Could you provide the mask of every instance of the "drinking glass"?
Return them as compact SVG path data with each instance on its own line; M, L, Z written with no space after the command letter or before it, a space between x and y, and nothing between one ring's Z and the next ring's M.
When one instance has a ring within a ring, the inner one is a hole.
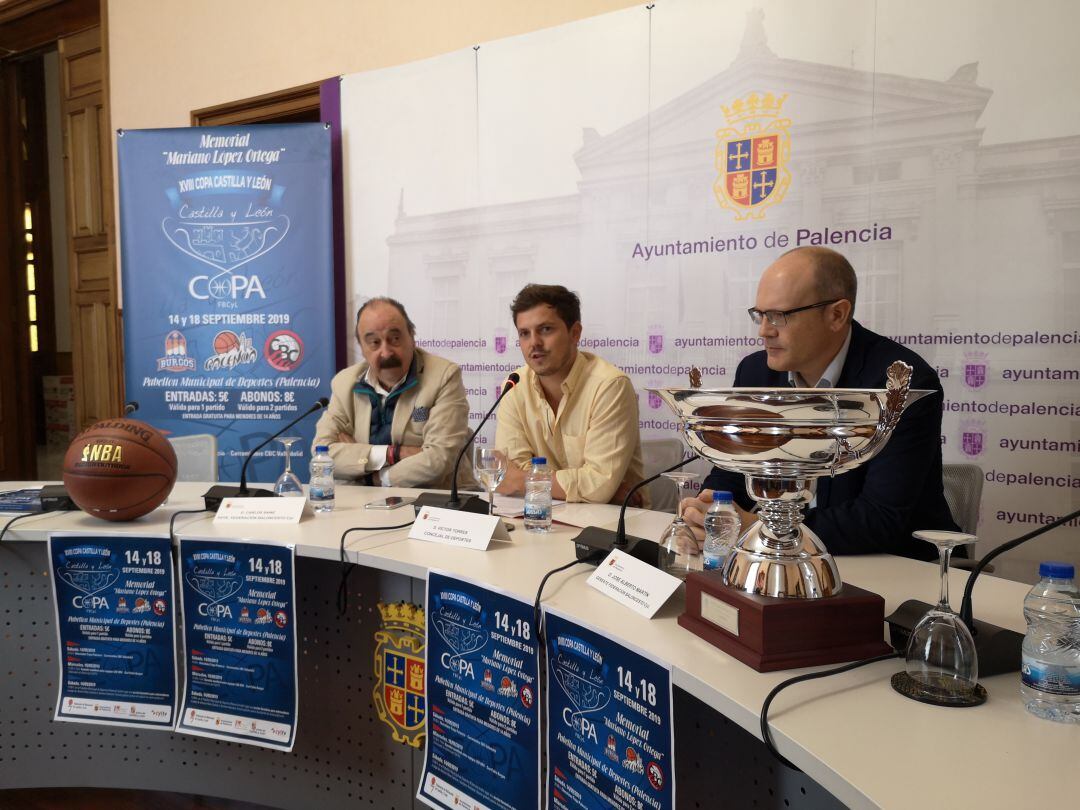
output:
M894 677L896 689L911 698L936 705L953 706L977 705L985 701L985 690L978 683L978 664L974 640L965 623L950 607L948 589L948 568L952 551L955 547L975 542L976 536L955 532L925 530L914 532L914 537L932 543L937 547L939 556L940 590L939 601L919 622L912 631L907 647L905 672Z
M299 479L292 470L291 463L291 446L303 438L299 436L278 437L276 441L282 444L284 448L284 469L282 473L277 479L274 486L274 491L278 496L295 497L304 497L303 488Z
M507 461L505 455L495 449L477 444L474 448L474 470L477 476L487 491L489 508L488 515L493 514L493 506L494 492L505 476Z
M663 473L664 477L672 481L676 488L677 502L676 517L665 532L660 541L659 561L661 569L670 574L684 580L689 573L703 570L703 557L701 547L691 528L684 520L682 514L682 502L684 491L692 481L698 477L697 473L677 471Z

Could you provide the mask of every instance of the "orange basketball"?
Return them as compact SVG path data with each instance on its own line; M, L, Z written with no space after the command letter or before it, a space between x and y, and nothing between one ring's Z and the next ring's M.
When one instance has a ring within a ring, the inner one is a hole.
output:
M79 434L68 447L63 463L63 482L72 500L87 513L109 521L129 521L145 515L165 501L173 487L177 474L177 459L172 446L164 436L146 423L131 419L102 420Z
M223 354L240 347L240 343L239 339L235 333L231 331L222 331L217 334L214 339L214 351L218 354Z

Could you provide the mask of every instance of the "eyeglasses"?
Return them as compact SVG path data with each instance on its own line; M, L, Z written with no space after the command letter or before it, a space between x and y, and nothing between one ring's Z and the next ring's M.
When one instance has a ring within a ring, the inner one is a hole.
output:
M845 299L831 299L833 300L824 301L813 304L786 310L774 310L762 311L755 308L751 308L747 310L754 324L760 325L764 318L773 326L779 328L787 325L787 320L788 316L799 312L830 305Z

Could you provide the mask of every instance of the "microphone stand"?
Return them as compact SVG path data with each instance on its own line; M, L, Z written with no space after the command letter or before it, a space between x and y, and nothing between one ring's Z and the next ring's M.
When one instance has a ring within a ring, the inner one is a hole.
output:
M588 559L598 551L608 552L613 548L618 548L636 558L656 567L659 560L659 545L653 541L627 535L625 525L626 512L633 494L645 486L666 474L682 467L698 458L695 454L641 481L629 490L621 507L616 531L593 526L587 527L574 538L577 560L598 564L599 560Z
M976 578L994 558L1053 529L1080 517L1079 509L1047 525L1000 545L982 558L972 570L967 580L959 613L962 620L969 629L975 641L980 678L1019 670L1021 665L1021 646L1024 634L973 618L972 596ZM899 606L895 612L885 619L890 628L890 639L894 648L902 653L906 648L908 639L915 626L932 606L919 600L907 600Z
M510 374L495 402L469 437L461 449L454 465L449 497L438 493L425 492L418 496L413 504L415 513L418 514L423 507L434 507L483 514L488 514L488 503L478 495L471 495L463 500L458 495L458 472L465 454L479 432L503 399L519 382L520 376L515 372Z
M295 418L252 450L247 456L242 467L239 486L217 485L211 487L203 496L206 510L216 512L220 506L223 499L230 497L277 497L276 493L262 488L248 488L246 478L248 466L254 455L265 446L313 412L325 408L329 401L326 397L320 399L306 411Z

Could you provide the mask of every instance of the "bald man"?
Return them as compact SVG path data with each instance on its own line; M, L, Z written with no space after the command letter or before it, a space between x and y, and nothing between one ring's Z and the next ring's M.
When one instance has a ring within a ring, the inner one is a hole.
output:
M743 359L736 372L734 386L756 387L845 388L885 388L887 367L898 359L914 367L910 388L935 391L906 409L886 447L869 462L839 476L818 478L815 503L808 511L805 522L834 554L887 553L927 560L937 557L935 548L910 536L918 529L958 530L944 498L940 441L943 394L936 372L916 353L861 326L853 317L857 287L855 272L845 257L828 248L808 247L788 251L763 272L754 306L749 311L766 348ZM749 512L754 503L746 492L744 475L714 469L705 482L699 498L684 500L684 515L702 537L702 518L715 488L733 492L745 527L755 520Z

